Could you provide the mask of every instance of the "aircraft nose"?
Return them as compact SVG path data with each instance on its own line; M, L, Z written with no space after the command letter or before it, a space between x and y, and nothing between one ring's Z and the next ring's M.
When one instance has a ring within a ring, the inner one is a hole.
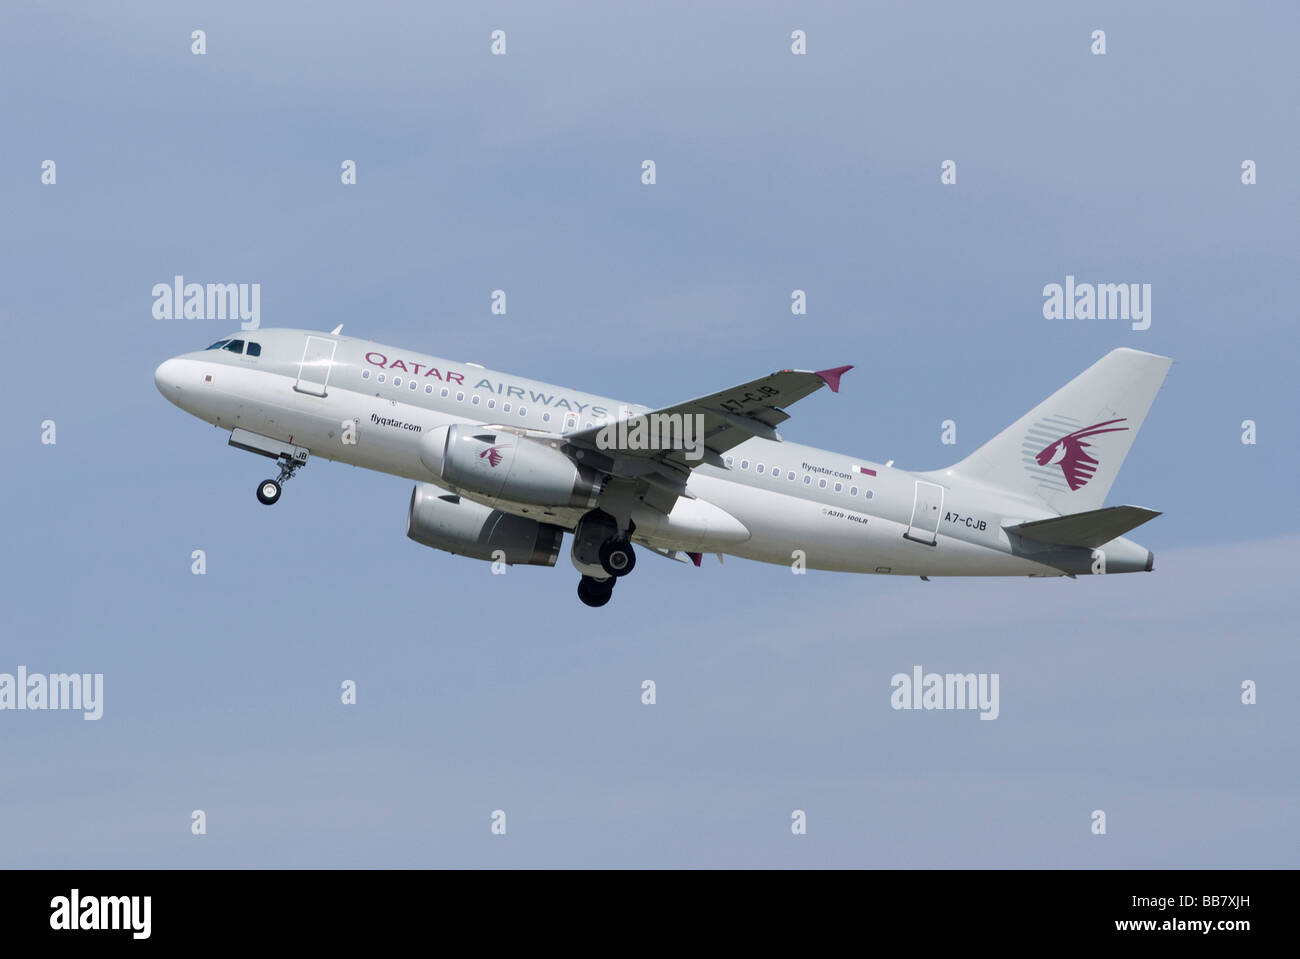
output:
M182 362L176 358L172 358L165 361L156 368L155 375L155 383L158 390L170 400L174 401L179 394L181 387L181 373Z

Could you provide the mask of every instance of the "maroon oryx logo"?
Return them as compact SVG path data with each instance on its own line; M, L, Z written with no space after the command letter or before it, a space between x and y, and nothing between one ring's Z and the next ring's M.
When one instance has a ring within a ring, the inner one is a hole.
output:
M1125 417L1095 424L1070 433L1051 443L1036 455L1036 461L1041 466L1060 465L1069 488L1073 491L1083 487L1093 476L1099 462L1085 451L1092 446L1084 438L1099 434L1127 430L1129 427L1111 426L1125 421Z
M490 446L479 454L479 458L485 458L489 461L490 466L494 468L498 466L502 459L501 446Z

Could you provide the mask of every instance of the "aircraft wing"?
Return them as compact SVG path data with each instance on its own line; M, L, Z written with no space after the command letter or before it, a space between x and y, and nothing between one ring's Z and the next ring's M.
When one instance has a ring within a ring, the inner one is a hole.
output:
M729 389L657 410L636 414L628 413L603 426L564 434L564 439L573 446L597 452L604 459L607 470L616 476L641 480L668 496L666 509L678 495L685 495L685 483L691 469L703 463L725 468L721 454L755 436L780 441L775 427L790 417L784 408L825 386L838 393L840 378L851 366L816 371L783 370Z

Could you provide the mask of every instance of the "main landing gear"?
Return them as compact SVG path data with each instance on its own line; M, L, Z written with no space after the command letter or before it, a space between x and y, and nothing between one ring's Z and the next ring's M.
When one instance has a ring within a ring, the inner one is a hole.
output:
M257 499L264 505L274 505L279 499L282 492L282 484L289 480L303 464L287 456L281 456L278 460L280 471L277 479L264 479L257 487Z
M616 581L612 577L601 581L593 577L584 575L580 580L577 591L580 600L589 607L599 607L607 604L612 596L612 592Z
M601 544L598 555L601 567L612 577L621 577L631 572L635 566L636 559L635 554L629 541L621 538L611 538Z
M632 531L630 522L627 530L622 530L613 516L601 510L593 510L582 518L575 530L571 556L573 564L582 575L577 591L580 600L587 606L600 607L609 602L616 582L635 568L636 556L629 539Z
M622 538L610 538L601 544L598 552L600 565L608 576L600 577L584 574L581 578L577 590L580 600L585 604L592 607L599 607L609 603L613 589L619 578L631 572L635 565L635 554L629 541Z

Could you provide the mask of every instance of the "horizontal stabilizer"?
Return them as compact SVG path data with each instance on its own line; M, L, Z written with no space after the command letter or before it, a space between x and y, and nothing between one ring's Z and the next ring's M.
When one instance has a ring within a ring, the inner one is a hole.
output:
M1140 507L1127 505L1100 509L1023 523L1005 528L1006 532L1039 542L1055 545L1096 548L1159 516L1160 512Z

